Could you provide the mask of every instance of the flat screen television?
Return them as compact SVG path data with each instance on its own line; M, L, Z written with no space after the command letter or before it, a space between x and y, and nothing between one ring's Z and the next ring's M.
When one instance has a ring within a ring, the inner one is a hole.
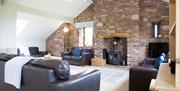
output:
M169 43L165 42L161 43L149 43L148 50L148 57L153 58L157 58L162 54L160 53L165 53L167 55L169 51Z

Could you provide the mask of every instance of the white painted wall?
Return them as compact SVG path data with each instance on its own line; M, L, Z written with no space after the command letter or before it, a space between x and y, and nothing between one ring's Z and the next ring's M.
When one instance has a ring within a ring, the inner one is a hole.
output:
M17 42L17 47L20 48L27 48L31 46L31 47L35 47L33 46L38 47L39 47L41 51L42 51L46 50L45 46L46 48L46 43L44 39L40 40L41 39L33 39L35 40L31 39L18 39Z
M0 7L0 48L16 47L16 34L15 36L16 32L16 8L17 10L16 6L9 4L6 5L6 4L2 5Z

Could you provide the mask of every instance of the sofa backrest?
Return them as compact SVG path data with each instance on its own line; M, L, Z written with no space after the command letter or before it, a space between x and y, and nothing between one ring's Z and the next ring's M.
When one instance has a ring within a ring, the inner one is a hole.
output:
M0 60L0 85L4 83L4 68L5 62Z
M83 52L84 53L85 52L86 53L90 53L93 59L94 55L94 49L92 48L86 48L78 47L74 47L71 49L71 53L75 48L81 48L82 49L81 56Z
M29 47L28 50L29 48L30 55L38 55L39 53L39 48L37 47Z
M93 48L89 48L87 49L83 49L83 52L81 53L90 53L91 54L91 58L95 57L94 56L94 52Z

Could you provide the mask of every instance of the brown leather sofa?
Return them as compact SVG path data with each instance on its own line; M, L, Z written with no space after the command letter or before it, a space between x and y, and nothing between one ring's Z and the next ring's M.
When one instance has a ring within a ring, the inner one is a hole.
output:
M87 49L83 49L82 47L82 51L80 56L73 56L73 50L76 48L71 48L73 49L69 52L63 52L62 55L61 54L63 60L66 60L70 63L68 64L74 65L78 65L78 66L82 65L80 66L86 65L90 65L91 64L91 60L94 56L94 50L91 48Z
M153 66L155 63L156 59L152 58L147 58L146 60L145 58L144 64L140 66L135 66L130 68L129 77L130 75L129 80L129 91L149 91L149 87L150 85L151 79L155 79L157 75L158 71L157 69L153 68Z
M4 67L5 63L4 61L0 61L0 91L99 91L100 85L100 72L96 70L88 72L83 72L76 75L72 75L68 80L60 81L55 78L54 74L52 69L43 68L31 65L26 65L23 67L22 76L22 82L21 87L20 89L16 89L15 87L8 84L4 83Z

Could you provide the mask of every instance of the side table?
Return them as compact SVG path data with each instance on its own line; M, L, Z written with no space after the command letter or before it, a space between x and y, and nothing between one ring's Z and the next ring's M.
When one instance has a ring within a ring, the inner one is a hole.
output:
M91 59L91 65L98 66L102 66L106 64L106 60L103 60L105 59L98 57L94 57L96 58Z

